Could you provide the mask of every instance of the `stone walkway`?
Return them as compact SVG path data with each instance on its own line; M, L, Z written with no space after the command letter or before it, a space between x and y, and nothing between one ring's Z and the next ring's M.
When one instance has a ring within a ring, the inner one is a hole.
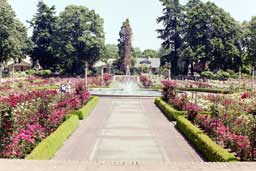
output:
M83 121L78 129L65 143L63 147L59 150L53 160L67 160L90 161L123 161L127 162L131 161L144 162L199 162L203 160L200 157L167 119L162 114L154 104L154 98L101 98L100 102L96 108L87 120Z

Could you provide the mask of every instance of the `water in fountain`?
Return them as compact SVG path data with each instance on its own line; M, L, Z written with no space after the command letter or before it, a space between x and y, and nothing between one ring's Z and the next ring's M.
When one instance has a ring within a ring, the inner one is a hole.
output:
M129 66L127 66L126 75L120 78L123 78L120 80L116 80L111 84L111 88L97 88L90 90L90 92L92 95L103 96L122 96L141 97L159 97L161 96L161 92L149 90L145 90L141 89L140 88L138 84L137 79L133 80L131 75Z
M120 89L126 92L131 92L139 89L139 86L137 82L133 80L131 80L131 75L129 66L127 66L126 71L126 76L125 74L124 80L116 82L112 84L112 88Z

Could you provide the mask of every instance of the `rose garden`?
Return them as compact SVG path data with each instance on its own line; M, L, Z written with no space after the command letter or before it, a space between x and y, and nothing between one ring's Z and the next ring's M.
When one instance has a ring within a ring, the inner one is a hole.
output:
M161 25L156 31L162 42L160 50L141 49L133 45L134 35L130 19L125 19L121 26L116 44L105 44L104 19L95 11L81 5L69 5L57 14L54 6L49 6L43 1L38 1L37 10L26 27L17 17L11 3L6 0L0 0L0 170L16 170L20 163L24 170L50 170L54 168L68 170L76 168L82 170L86 168L104 170L118 169L137 170L144 168L164 170L217 170L222 169L239 170L255 168L256 152L256 93L255 89L256 17L242 23L238 22L226 11L214 3L197 0L189 0L185 5L177 0L160 0L163 9L162 15L155 20Z

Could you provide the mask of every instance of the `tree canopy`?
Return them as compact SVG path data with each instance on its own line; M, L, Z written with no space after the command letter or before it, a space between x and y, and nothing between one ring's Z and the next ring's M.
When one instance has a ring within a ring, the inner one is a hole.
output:
M172 74L187 74L189 66L190 66L192 74L195 71L200 72L204 70L218 70L220 69L225 70L230 69L237 70L238 66L242 64L241 53L242 49L241 42L241 28L238 22L237 22L226 12L221 8L220 8L213 3L209 2L204 3L199 0L191 0L184 6L180 4L178 0L160 0L163 4L164 8L163 12L163 16L158 18L158 21L163 23L164 28L158 30L160 37L163 41L162 47L165 49L170 49L170 53L162 57L163 64L169 61L172 63Z
M25 26L17 19L16 18L15 13L12 9L10 5L8 4L7 0L0 0L0 63L6 62L11 59L20 59L26 56L26 55L29 51L30 46L30 42L27 36L27 30Z
M94 10L90 10L83 6L77 6L73 5L67 6L63 12L58 16L55 15L55 7L49 7L41 1L38 4L38 11L31 22L33 29L33 34L32 39L34 43L34 46L32 55L34 60L38 60L43 68L55 70L70 73L77 73L79 74L83 72L84 65L87 63L91 67L97 62L102 55L104 49L105 35L103 29L103 20Z

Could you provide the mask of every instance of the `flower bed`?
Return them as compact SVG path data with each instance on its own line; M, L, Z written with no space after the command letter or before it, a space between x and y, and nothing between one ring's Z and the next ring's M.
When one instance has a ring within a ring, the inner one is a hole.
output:
M55 90L46 90L34 91L17 95L10 95L7 97L1 97L0 102L0 158L23 158L32 151L33 148L46 137L56 130L63 122L65 117L70 111L79 109L84 104L88 101L90 95L87 90L82 83L78 83L73 93L69 93L63 94L59 93Z
M174 109L186 111L187 112L186 117L189 121L197 127L201 129L218 144L230 150L235 153L237 157L242 161L248 161L255 160L256 152L256 99L254 95L250 93L246 92L240 95L210 95L193 97L192 99L186 94L176 95L175 91L176 87L174 87L172 82L168 81L163 84L164 85L163 92L163 99L167 102L174 107ZM204 103L201 104L203 98Z
M192 143L197 150L204 156L207 161L220 162L224 162L237 161L236 157L232 154L228 152L209 138L206 134L204 134L202 130L201 130L195 126L188 120L185 117L186 112L184 111L179 111L175 110L172 106L160 98L157 98L155 101L156 104L161 110L164 109L164 114L169 117L173 119L170 120L174 120L177 121L177 127Z

